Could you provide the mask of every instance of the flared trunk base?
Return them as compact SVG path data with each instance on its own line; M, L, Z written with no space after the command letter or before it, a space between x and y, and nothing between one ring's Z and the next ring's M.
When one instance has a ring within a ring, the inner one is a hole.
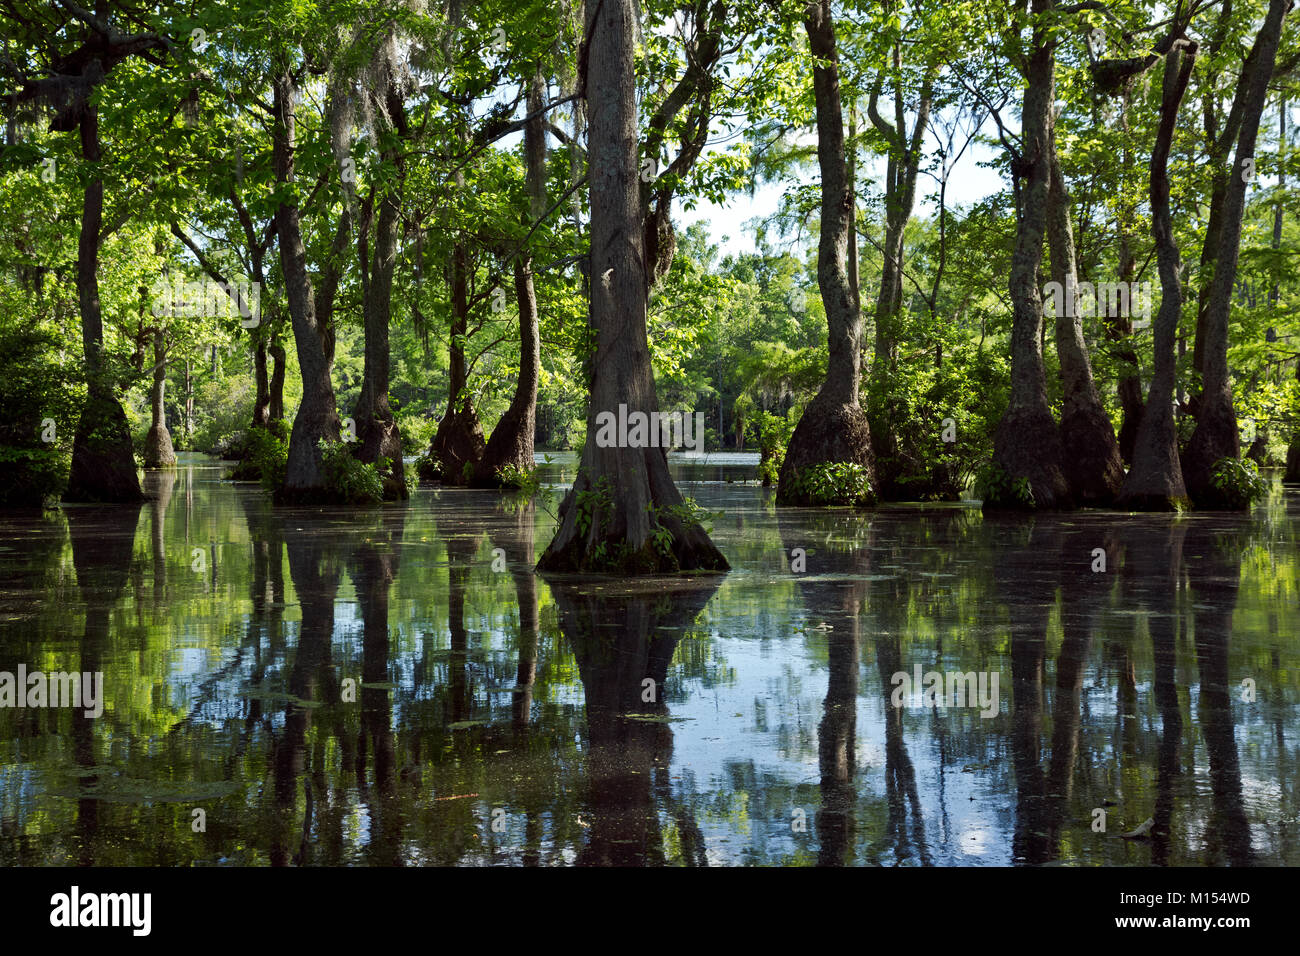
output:
M464 409L449 411L441 421L429 449L429 456L436 464L436 477L446 484L467 485L473 476L473 469L483 457L486 445L481 424L473 407L467 404Z
M161 424L152 427L146 438L144 456L145 468L165 468L174 467L177 461L170 434L166 426Z
M1071 510L1074 503L1063 469L1063 450L1058 426L1046 408L1023 408L1009 410L998 425L994 441L994 462L1011 478L1028 480L1032 501L1027 502L1013 496L984 501L983 510Z
M859 405L823 400L820 394L805 411L793 433L779 475L776 501L777 505L809 505L814 503L800 487L797 479L804 470L815 465L834 463L854 464L865 468L872 493L876 493L876 474L869 421L866 413Z
M83 410L74 440L72 461L68 485L62 500L69 502L138 502L144 500L136 471L133 447L125 414L119 402L111 396L91 394Z

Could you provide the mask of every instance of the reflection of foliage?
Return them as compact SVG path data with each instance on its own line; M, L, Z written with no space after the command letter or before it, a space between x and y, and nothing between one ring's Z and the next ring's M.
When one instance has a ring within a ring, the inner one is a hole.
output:
M1228 507L1244 509L1263 497L1267 490L1267 484L1259 474L1256 464L1249 459L1238 459L1226 457L1216 461L1212 467L1211 483L1221 496Z

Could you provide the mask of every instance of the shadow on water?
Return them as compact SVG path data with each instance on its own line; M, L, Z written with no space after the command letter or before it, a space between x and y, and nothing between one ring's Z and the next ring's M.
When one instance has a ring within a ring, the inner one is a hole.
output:
M217 466L190 457L175 471L145 473L148 500L139 508L70 506L55 514L0 517L0 676L20 667L104 672L104 710L97 718L74 708L0 707L0 864L545 865L1234 865L1299 863L1295 777L1300 655L1294 630L1300 497L1276 495L1254 515L984 517L968 506L885 507L869 513L776 508L736 463L695 467L691 494L721 515L713 534L734 565L726 576L645 581L537 577L532 565L554 526L548 506L487 492L424 488L407 504L365 510L272 508L257 488L221 482ZM994 703L895 695L901 674L990 681Z

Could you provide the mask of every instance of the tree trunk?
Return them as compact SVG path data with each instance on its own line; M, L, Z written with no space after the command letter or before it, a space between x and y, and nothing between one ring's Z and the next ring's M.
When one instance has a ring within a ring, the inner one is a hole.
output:
M1063 391L1063 401L1060 426L1062 461L1074 500L1080 505L1097 506L1110 505L1118 492L1125 476L1123 464L1113 428L1096 388L1084 335L1077 294L1077 264L1066 185L1057 159L1054 130L1051 136L1051 155L1047 229L1053 279L1065 290L1065 306L1055 318L1055 334Z
M578 476L562 505L557 533L538 563L539 569L555 572L601 570L627 574L695 570L727 570L729 565L700 525L682 510L683 500L670 477L665 449L654 447L602 447L597 438L597 414L618 414L620 405L645 414L659 410L646 335L648 281L640 197L636 88L633 68L639 6L632 0L602 0L589 16L587 93L590 109L590 153L598 160L591 165L590 181L592 290L589 320L596 336L586 440Z
M1227 163L1233 144L1240 131L1250 76L1257 53L1253 48L1246 57L1233 89L1233 97L1221 130L1217 127L1222 75L1215 65L1219 53L1229 40L1229 32L1232 27L1232 4L1223 4L1208 44L1211 68L1203 82L1202 123L1208 147L1204 166L1212 172L1206 229L1202 244L1197 275L1199 283L1196 320L1192 353L1192 366L1196 376L1203 376L1210 305L1213 283L1212 278L1222 240L1225 202L1232 170ZM1186 408L1199 416L1201 383L1198 379Z
M1283 480L1285 484L1300 484L1300 425L1293 426L1292 439L1288 449L1285 474ZM1297 361L1296 370L1296 380L1300 383L1300 361Z
M472 403L467 385L466 344L468 332L468 263L464 234L457 234L453 247L450 279L452 316L448 347L449 367L448 405L430 445L429 456L435 463L438 477L445 483L460 485L469 483L485 450L485 440L481 424ZM451 63L455 61L455 48L462 22L461 0L451 0L448 9L449 28L444 42L444 54ZM457 115L454 120L462 147L468 150L470 139L465 115ZM454 182L458 191L465 189L464 171L458 168L454 174Z
M279 339L278 329L274 334L268 349L273 363L270 383L269 404L268 410L270 422L277 423L284 421L284 385L286 370L287 356L284 348Z
M821 216L818 264L818 283L828 322L828 363L826 380L794 429L778 480L777 504L809 504L806 492L799 491L798 478L806 468L825 463L847 463L864 467L873 493L876 487L869 422L859 403L861 322L857 291L850 284L847 263L849 242L856 239L851 186L847 171L835 28L829 0L807 6L804 22L813 55L822 61L813 71L818 137L818 156L821 175Z
M1034 46L1028 59L1022 119L1022 155L1017 159L1021 205L1009 285L1013 306L1011 392L1008 408L997 428L994 440L994 463L1011 478L1028 480L1035 509L1061 509L1073 506L1069 484L1063 472L1063 452L1060 434L1048 404L1042 349L1044 310L1037 279L1048 215L1051 148L1051 113L1054 96L1054 51L1045 26L1035 26ZM1019 499L1010 498L998 501L984 501L984 507L1025 507ZM1033 12L1040 17L1052 7L1051 0L1033 0Z
M255 387L255 401L253 409L251 425L255 428L267 428L270 423L270 389L268 371L268 357L267 344L264 336L255 332L253 347Z
M1283 479L1284 484L1300 484L1300 423L1293 428L1286 460L1286 468ZM1281 247L1283 220L1283 207L1280 201L1275 211L1273 247L1276 249ZM1287 146L1286 126L1287 122L1287 104L1284 98L1280 105L1280 150L1285 157ZM1286 174L1282 171L1279 175L1279 185L1284 187ZM1278 299L1278 290L1275 284L1272 297L1274 305ZM1300 382L1300 361L1296 362L1296 379Z
M476 470L475 484L497 485L499 471L508 464L527 472L534 468L534 439L540 359L540 328L531 257L527 252L520 252L513 264L520 330L520 369L512 402L494 430ZM525 126L524 135L530 208L527 223L536 223L546 212L546 140L541 112L544 98L544 77L537 69L530 85L527 104L528 114L534 117Z
M75 435L69 480L63 499L72 502L136 502L144 500L136 472L133 446L125 414L102 364L103 333L102 310L97 280L104 193L102 177L97 174L84 187L81 228L78 243L77 282L88 393ZM97 169L101 156L97 106L86 104L80 123L81 154L90 169Z
M272 422L271 407L272 402L271 387L268 371L268 341L270 337L271 329L267 314L271 309L259 309L259 325L250 332L253 341L256 396L251 423L253 428L268 428ZM265 289L265 273L263 251L257 248L252 251L253 273L252 278L258 285L258 289Z
M194 398L193 379L190 359L187 357L185 368L185 426L187 447L190 447L190 441L194 432Z
M1279 150L1278 187L1279 197L1274 207L1274 218L1272 244L1273 250L1280 250L1282 245L1284 216L1284 206L1282 198L1286 193L1287 112L1287 97L1281 96L1279 104ZM1280 294L1279 284L1275 281L1269 293L1269 305L1276 308Z
M341 428L330 373L329 349L318 323L315 298L308 272L297 203L295 198L283 199L276 211L280 256L303 387L302 398L291 430L285 483L279 495L285 501L329 498L318 441L338 442ZM273 161L276 181L291 198L294 176L294 79L286 68L274 79Z
M472 475L473 469L482 458L485 450L485 442L482 427L472 403L468 389L465 344L468 328L467 256L464 243L458 239L453 249L451 302L453 315L449 343L449 373L448 406L431 443L429 455L437 464L438 475L445 484L466 484Z
M1104 322L1107 335L1113 346L1113 354L1122 366L1118 375L1117 394L1122 410L1122 419L1117 441L1124 464L1132 464L1137 433L1142 415L1143 403L1138 359L1134 347L1128 340L1133 331L1129 298L1120 297L1121 312L1116 316L1107 316ZM1134 215L1130 204L1125 204L1117 217L1118 247L1118 280L1126 284L1132 282L1136 269L1136 262L1132 252L1127 222ZM1121 127L1127 132L1129 127L1130 92L1125 88ZM1131 152L1126 142L1123 157L1124 169L1131 168Z
M917 459L914 451L900 448L894 420L898 414L891 399L890 384L895 369L899 334L898 321L903 301L903 273L905 229L914 208L916 187L922 156L922 141L928 126L932 100L932 88L928 79L923 88L909 144L903 123L904 111L901 90L895 90L896 126L892 126L876 112L874 94L868 111L876 127L890 142L890 153L887 165L885 195L886 214L881 283L874 312L875 334L871 396L868 412L879 494L885 500L897 500L916 492L915 482L904 483L899 480L924 468L923 463ZM850 251L855 254L857 244L854 230ZM857 275L853 270L853 286L858 290Z
M165 331L160 328L154 330L154 356L155 362L151 392L151 407L152 413L151 428L146 438L144 457L145 468L166 468L175 466L176 458L165 418L164 398L166 374L166 354Z
M1176 369L1175 340L1182 307L1181 267L1171 219L1168 159L1179 109L1195 60L1195 44L1184 53L1176 45L1165 57L1160 123L1150 163L1150 198L1152 226L1162 291L1161 302L1153 330L1154 366L1152 380L1135 443L1133 463L1121 489L1117 504L1121 508L1144 510L1180 510L1189 504L1179 461L1173 410Z
M401 227L400 202L395 182L386 185L380 199L373 255L364 291L365 335L363 384L353 413L360 445L358 456L361 461L379 465L383 477L385 498L391 500L407 499L400 433L389 403L390 367L390 348L389 331L394 270ZM397 88L390 83L387 92L387 112L397 136L405 138L408 132L403 104ZM389 147L384 158L385 164L396 166L400 181L402 166L395 147Z
M1229 502L1213 485L1213 465L1222 458L1240 458L1240 447L1227 358L1232 293L1236 277L1246 192L1248 184L1244 166L1254 155L1260 120L1265 107L1284 20L1291 0L1272 0L1250 56L1252 63L1244 82L1247 87L1234 162L1223 205L1222 233L1216 259L1205 328L1201 397L1197 413L1197 425L1185 451L1182 464L1187 489L1193 501L1200 507L1228 508Z

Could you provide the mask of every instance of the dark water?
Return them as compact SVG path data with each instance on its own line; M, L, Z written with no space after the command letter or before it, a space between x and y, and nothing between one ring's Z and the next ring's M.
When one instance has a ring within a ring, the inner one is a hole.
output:
M713 536L735 569L721 579L542 581L530 569L551 535L553 502L519 506L489 492L421 489L407 506L344 510L272 510L256 487L222 483L223 466L193 457L174 472L145 475L154 500L139 508L71 506L46 516L0 517L0 671L103 671L105 708L98 720L70 708L0 709L0 864L907 864L1298 864L1300 641L1297 634L1299 495L1279 490L1251 516L1134 517L1091 513L1020 521L984 519L973 506L892 507L869 513L775 509L746 457L677 464L682 490L717 512ZM916 669L998 679L997 708L893 706L891 676ZM546 467L555 481L573 473L568 456ZM1120 838L1150 818L1146 839Z

